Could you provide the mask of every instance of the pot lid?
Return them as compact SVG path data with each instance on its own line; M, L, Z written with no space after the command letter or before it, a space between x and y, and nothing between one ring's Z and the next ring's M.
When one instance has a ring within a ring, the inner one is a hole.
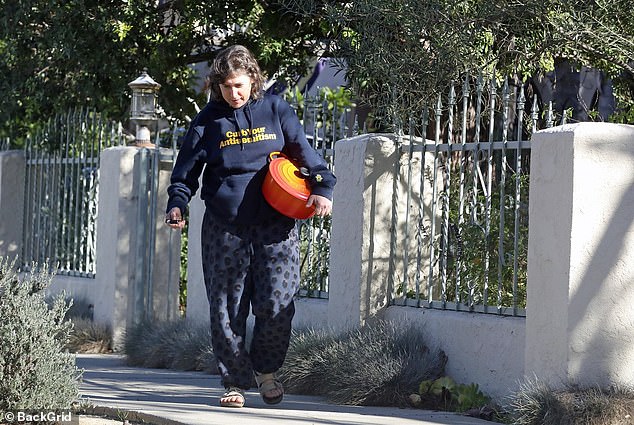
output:
M269 170L274 181L286 192L296 198L303 200L307 200L311 192L310 187L307 180L300 171L291 161L284 157L277 157L270 162L269 166Z

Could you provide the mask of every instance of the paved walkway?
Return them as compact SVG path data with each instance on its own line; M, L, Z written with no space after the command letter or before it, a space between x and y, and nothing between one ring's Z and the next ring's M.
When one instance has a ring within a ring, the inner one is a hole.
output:
M422 425L492 425L492 422L443 412L433 412L416 409L405 409L381 407L365 407L332 405L318 397L286 394L283 402L275 406L268 406L261 401L258 393L252 390L246 393L247 405L242 409L220 408L217 404L223 389L218 376L197 372L187 372L158 369L133 368L125 365L123 357L118 355L93 355L81 354L77 356L77 366L84 370L81 393L93 406L103 406L110 414L117 413L121 419L143 419L155 425L255 425L266 424L285 425L289 424L308 425L340 424L345 425L409 425L413 424Z

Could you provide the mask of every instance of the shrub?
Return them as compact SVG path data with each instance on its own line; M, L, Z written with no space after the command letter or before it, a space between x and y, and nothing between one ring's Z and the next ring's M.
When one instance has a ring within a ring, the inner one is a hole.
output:
M73 325L72 333L70 333L66 347L70 351L76 353L108 353L112 352L112 331L108 326L96 323L89 319L81 318L71 318Z
M74 353L107 353L112 352L113 338L111 328L106 325L94 323L93 320L94 306L86 298L66 297L65 302L69 307L65 314L65 319L70 320L73 325L65 348ZM50 308L54 305L55 298L47 297L46 301Z
M20 409L67 409L78 396L79 390L80 371L76 368L74 357L63 350L72 326L70 322L64 319L68 306L62 297L58 297L49 308L44 295L44 289L50 285L52 276L33 267L33 272L20 279L14 268L14 264L0 258L0 360L0 411Z
M279 373L280 377L284 382L286 388L290 393L324 395L328 393L328 387L325 381L327 376L320 377L327 367L329 359L333 357L332 348L336 343L336 336L325 331L308 329L300 331L293 331L288 352L283 366Z
M324 331L313 331L295 332L290 345L285 364L279 373L289 391L325 396L335 403L358 405L405 405L409 394L416 391L421 380L436 378L442 374L446 360L444 353L437 349L429 348L421 331L413 327L399 327L384 321L375 321L361 328L340 334L329 334Z
M423 380L436 378L442 374L446 360L444 353L428 346L421 331L413 327L402 328L383 321L376 321L362 328L340 334L314 330L294 331L285 363L278 374L289 392L325 396L335 403L359 405L406 405L409 394L418 390L419 383ZM184 319L172 322L144 322L132 327L126 334L124 348L128 364L133 366L167 368L186 370L205 370L212 373L217 373L209 329L205 326L194 327ZM247 332L247 346L251 333Z
M409 401L415 407L437 410L454 411L464 413L467 415L489 420L500 416L497 407L492 404L490 398L480 390L478 384L462 384L456 383L451 377L444 376L434 380L425 380L420 383L418 393L410 395Z
M193 326L184 319L167 322L154 322L144 321L134 326L125 335L124 350L128 364L134 366L177 369L184 370L203 370L214 373L217 369L211 346L211 339L210 332L207 326Z
M559 390L554 390L544 383L534 379L523 382L518 391L511 396L510 409L513 413L514 419L514 424L521 425L622 425L634 423L634 394L632 390L616 388L605 389L597 388L577 388L572 386Z

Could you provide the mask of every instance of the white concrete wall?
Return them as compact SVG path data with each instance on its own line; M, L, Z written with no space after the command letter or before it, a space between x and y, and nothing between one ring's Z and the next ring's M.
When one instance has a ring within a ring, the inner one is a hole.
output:
M335 190L331 247L330 281L328 311L328 328L343 329L361 325L369 318L377 314L395 323L417 323L430 340L448 355L446 373L461 383L478 383L483 390L494 397L503 397L516 387L523 376L524 358L525 319L489 315L394 306L387 308L388 295L393 289L388 286L392 207L392 192L397 189L398 228L396 266L402 269L402 254L406 248L415 253L414 246L404 247L402 230L408 213L410 226L417 218L417 209L407 210L406 201L408 189L415 197L420 193L421 156L414 156L412 180L408 187L407 165L409 157L399 154L395 137L390 135L363 135L337 142L335 150L335 168L338 180ZM425 186L425 206L427 223L431 221L429 206L431 187ZM393 182L396 162L400 161L400 175L398 183ZM426 157L426 166L430 166L433 156ZM414 273L416 264L411 263L409 269ZM426 273L429 265L423 263L422 268Z
M394 141L388 138L374 139L374 143L365 143L367 136L358 136L337 142L335 148L335 156L338 182L335 188L332 221L330 264L328 316L330 325L335 328L350 328L359 326L367 315L374 310L375 306L384 306L387 295L387 277L385 273L389 256L389 234L384 231L390 224L389 220L380 219L391 209L391 198L380 195L391 192L394 158L396 154ZM372 297L371 289L374 289L376 297ZM381 275L372 275L376 269ZM374 174L370 179L368 175L373 170ZM371 182L366 185L368 178Z
M12 260L21 255L22 244L24 200L25 180L25 159L23 151L0 151L0 256L5 257Z
M335 187L334 198L335 207L332 222L330 277L328 316L330 325L334 328L352 328L362 325L364 320L386 304L389 291L387 274L390 249L390 221L392 205L392 197L388 195L393 191L393 175L397 152L395 140L390 137L378 136L370 138L364 135L338 141L335 147L335 157L341 170L337 171L338 183ZM360 283L348 285L348 281Z
M385 312L384 319L397 323L413 323L419 326L421 331L439 348L443 350L448 359L445 372L457 382L466 384L477 383L482 391L490 396L500 400L517 389L524 375L524 363L525 319L520 317L511 317L409 307L390 306Z
M139 210L145 211L150 205L140 205L139 190L141 149L134 147L120 146L106 149L101 153L97 221L97 254L96 275L94 279L56 275L47 293L54 294L64 291L71 297L82 298L94 305L94 321L110 326L113 331L115 348L120 348L126 329L142 317L144 312L139 308L139 296L144 294L149 283L142 280L137 267L138 260L137 237L139 226ZM159 167L159 184L155 227L156 241L153 264L152 293L152 311L149 315L150 319L159 320L175 319L178 315L178 288L180 261L180 234L170 235L170 229L163 224L166 190L171 170L165 163ZM147 233L152 229L144 229Z
M103 303L102 293L99 289L94 278L80 277L61 275L54 275L51 284L47 290L47 294L54 295L64 293L68 296L76 300L83 300L92 305L94 315L94 306Z
M634 173L634 126L589 123L560 127L537 133L532 141L527 319L406 307L385 307L388 296L388 260L393 173L397 152L394 138L372 134L337 142L335 168L339 179L334 196L330 300L298 299L295 328L312 327L341 329L359 325L376 313L399 323L417 323L448 356L447 373L461 383L477 382L485 392L500 398L515 388L523 376L537 376L555 385L570 382L592 385L630 384L634 379L634 315L631 307L634 301ZM115 148L103 157L102 172L111 178L101 178L99 211L97 279L91 284L88 279L56 278L57 288L70 288L95 303L95 316L119 324L130 320L131 248L135 218L133 186L134 149ZM208 309L200 261L200 225L204 206L198 198L190 206L188 320L208 322ZM7 205L0 202L0 211L7 211ZM397 189L404 189L403 175ZM400 214L399 227L405 216Z
M335 168L338 180L334 193L334 205L332 227L329 297L331 301L328 306L329 326L342 329L363 325L365 321L386 306L388 299L396 290L391 286L403 281L414 282L417 265L416 250L418 241L411 230L417 226L418 214L418 204L412 200L420 198L422 165L422 153L414 153L410 161L409 154L401 154L397 144L409 142L408 136L399 140L392 134L368 134L337 141L335 148ZM424 223L428 227L432 221L431 212L432 190L428 179L423 179L423 195ZM395 206L397 220L393 264L395 270L390 272L390 265L393 210ZM422 253L421 280L426 280L429 268L429 254L425 248ZM409 253L407 279L403 277L405 252ZM425 169L433 162L433 153L426 153ZM406 222L409 228L409 239L404 238ZM421 143L420 138L414 138L415 143ZM395 181L395 173L398 167L398 177ZM396 190L396 202L392 201ZM408 193L411 198L408 206Z
M528 263L528 279L526 362L526 373L556 385L572 382L589 386L630 385L634 380L634 318L634 219L634 126L600 123L581 123L541 131L534 135L531 159L530 219Z

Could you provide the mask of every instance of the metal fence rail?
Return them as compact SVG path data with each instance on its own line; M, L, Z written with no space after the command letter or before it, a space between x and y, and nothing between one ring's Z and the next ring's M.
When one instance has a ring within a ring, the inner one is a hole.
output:
M395 304L516 315L524 315L526 280L526 246L528 223L528 183L529 135L538 128L552 126L555 121L551 105L540 111L536 99L526 102L522 87L506 84L500 90L493 81L467 79L459 88L454 88L431 109L396 126L394 131L399 137L401 156L408 160L395 163L390 264L391 302ZM103 148L125 144L121 125L108 122L94 111L80 109L57 116L26 141L25 150L27 162L24 219L23 267L27 268L32 262L45 263L60 273L92 277L95 272L96 204L98 189L99 154ZM289 100L295 108L311 143L333 170L335 141L358 133L359 125L346 108L324 95L297 98ZM301 246L301 296L328 298L331 221L329 217L305 220L299 223ZM406 199L398 199L398 185L407 186ZM174 150L176 136L170 132ZM398 206L404 202L406 214Z
M296 111L309 141L313 147L326 161L329 167L334 173L334 145L337 140L347 137L352 130L353 125L349 124L349 108L339 107L336 101L329 99L323 92L316 96L304 96L297 92L289 101ZM314 217L307 220L302 220L298 222L300 233L300 271L301 279L299 296L321 298L328 298L331 224L331 217L321 218Z
M58 273L86 277L94 277L96 258L96 231L99 155L103 148L125 144L121 124L107 121L96 111L85 109L77 109L56 116L26 139L24 148L26 161L25 196L23 234L22 269L29 269L33 263L46 264Z
M409 128L398 128L401 155L407 158L403 165L395 164L395 185L402 184L407 188L406 217L400 219L399 198L394 197L390 272L393 304L521 316L525 315L526 291L526 264L528 229L528 201L530 134L539 127L552 126L552 105L546 106L546 120L541 121L536 98L527 104L522 86L512 86L506 80L499 95L495 81L471 80L467 77L461 86L451 88L447 96L438 98L435 108L423 112L422 116L409 120ZM414 137L416 123L420 123L419 130L431 138ZM405 220L405 226L397 226Z

